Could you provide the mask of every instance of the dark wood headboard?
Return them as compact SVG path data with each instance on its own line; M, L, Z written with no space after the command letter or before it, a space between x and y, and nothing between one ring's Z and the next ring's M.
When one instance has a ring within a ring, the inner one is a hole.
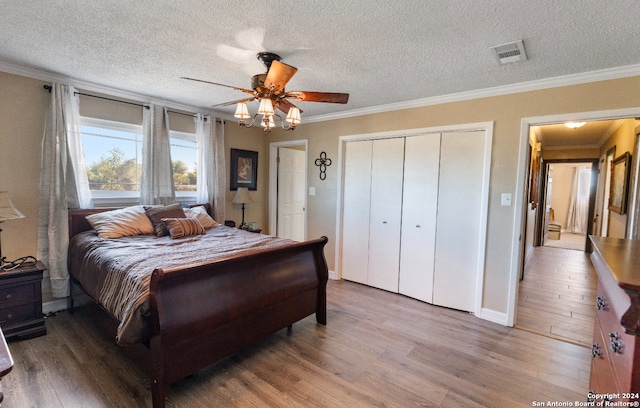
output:
M69 209L68 212L69 234L69 239L73 238L76 234L93 229L89 222L86 220L86 216L93 214L117 209L122 207L105 207L103 208L79 209ZM204 206L206 209L208 214L212 215L212 206L208 203L202 204L193 204L188 207Z

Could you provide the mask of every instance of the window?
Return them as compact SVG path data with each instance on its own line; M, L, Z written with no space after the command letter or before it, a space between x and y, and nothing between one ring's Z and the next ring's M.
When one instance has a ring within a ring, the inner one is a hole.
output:
M139 200L140 184L142 165L142 126L82 117L81 122L81 134L89 185L95 204L118 203L126 204Z
M94 203L98 205L131 205L139 202L142 167L142 149L143 135L142 126L84 117L81 120L81 134L89 185ZM178 200L186 202L195 201L197 176L197 146L195 134L170 131L170 145L174 178L174 187Z
M189 133L170 131L170 147L172 162L174 186L176 197L191 197L195 198L197 186L197 148L196 135L193 133Z

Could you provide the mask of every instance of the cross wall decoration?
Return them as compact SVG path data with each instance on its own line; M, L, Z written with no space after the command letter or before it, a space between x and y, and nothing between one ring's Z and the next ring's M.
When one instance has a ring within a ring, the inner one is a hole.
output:
M320 157L319 158L315 160L315 165L319 167L320 168L320 172L319 176L321 180L325 180L326 178L326 168L331 165L332 161L327 157L326 152L324 152L324 151L320 153Z

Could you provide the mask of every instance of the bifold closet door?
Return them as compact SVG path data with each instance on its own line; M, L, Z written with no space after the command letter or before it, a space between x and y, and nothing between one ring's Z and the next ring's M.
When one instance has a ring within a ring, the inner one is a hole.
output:
M480 253L485 248L480 248L480 222L486 222L481 216L481 204L483 187L484 149L486 135L484 131L447 132L442 134L441 145L438 209L436 221L436 241L433 300L434 304L471 312L475 310L476 286Z
M343 201L343 210L342 255L341 270L342 278L367 285L369 248L369 223L371 192L371 164L373 141L362 141L350 142L345 145Z
M399 293L427 302L433 303L433 283L436 225L440 152L440 133L406 137L403 193Z
M403 180L404 138L373 140L371 172L370 226L369 237L368 285L393 292L398 292L400 244L400 231L401 227L403 190L402 185ZM361 202L361 209L365 204Z

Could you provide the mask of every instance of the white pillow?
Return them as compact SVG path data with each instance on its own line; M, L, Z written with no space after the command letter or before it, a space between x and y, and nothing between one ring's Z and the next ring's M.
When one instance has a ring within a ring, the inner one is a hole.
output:
M154 234L153 226L142 205L138 205L115 210L98 213L86 216L86 218L102 239L117 238L128 236L133 236L143 234Z
M205 206L196 206L191 208L185 208L184 211L186 216L190 218L196 218L205 229L213 227L220 225L207 213Z

